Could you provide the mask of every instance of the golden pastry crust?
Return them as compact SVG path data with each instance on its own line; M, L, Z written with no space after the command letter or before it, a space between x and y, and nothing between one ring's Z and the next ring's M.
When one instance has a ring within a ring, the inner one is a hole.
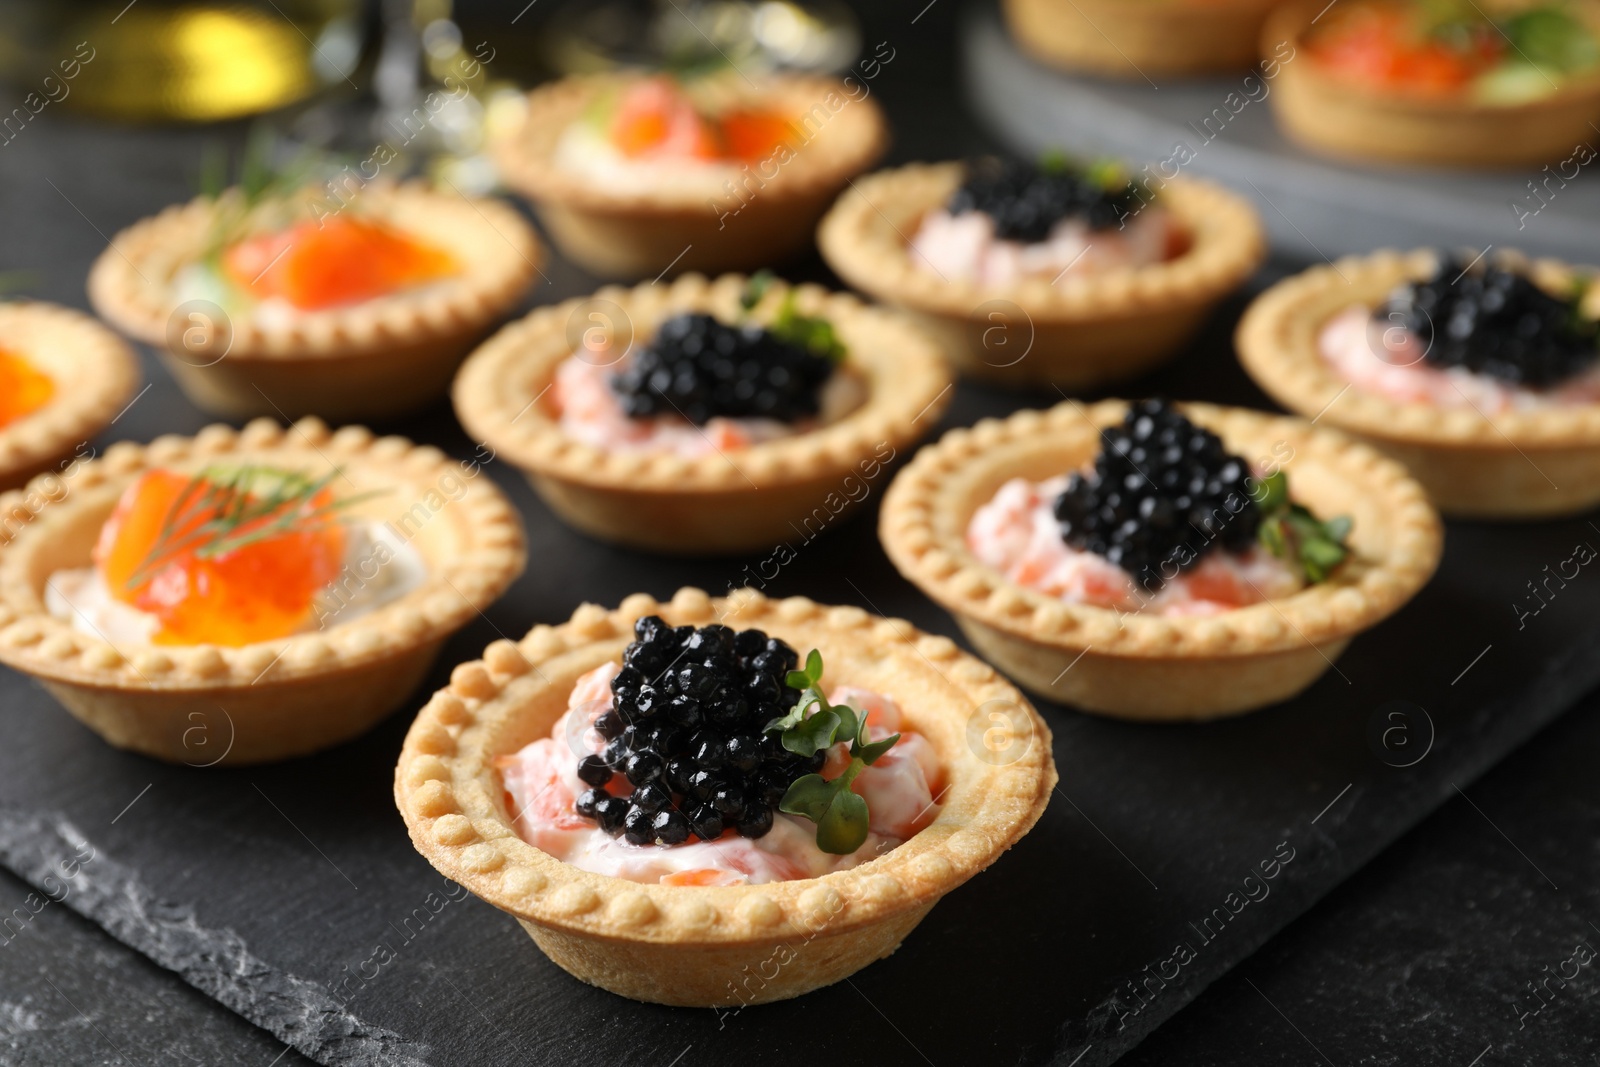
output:
M1252 274L1265 255L1264 233L1254 209L1244 200L1216 186L1192 179L1174 179L1159 189L1159 200L1187 230L1191 243L1187 252L1160 264L1061 280L1030 278L1005 286L945 279L914 261L907 245L926 213L942 206L963 181L963 163L918 164L874 174L854 184L827 215L818 231L818 243L828 264L853 287L908 310L938 332L949 356L964 373L1012 384L1045 383L1078 388L1139 374L1175 353L1200 324L1213 305ZM1005 338L992 334L995 325L1002 326Z
M1489 415L1474 407L1444 410L1425 403L1403 403L1350 384L1320 355L1318 337L1328 320L1351 306L1378 307L1400 283L1431 277L1439 258L1435 251L1383 251L1311 269L1271 287L1250 306L1237 328L1236 346L1246 371L1274 399L1293 410L1355 434L1402 461L1423 484L1446 514L1481 517L1536 517L1580 512L1600 501L1600 404L1521 409ZM1572 292L1586 275L1556 259L1529 260L1511 252L1495 252L1496 258L1527 273L1550 292Z
M480 661L458 666L449 688L434 695L411 727L396 770L395 796L417 849L441 872L520 921L552 960L581 979L634 999L689 1006L759 1003L792 997L838 980L889 953L940 897L989 865L1036 823L1056 782L1048 727L1019 692L947 639L921 634L904 621L878 618L854 607L826 607L800 597L773 601L748 588L718 600L686 587L666 605L639 593L613 611L585 604L563 626L537 626L520 643L495 642ZM860 684L894 697L911 725L933 745L949 781L934 823L879 859L819 878L737 887L680 887L638 883L580 870L522 841L514 831L494 761L549 733L579 675L622 652L635 619L657 613L676 625L720 622L738 628L760 628L801 648L822 650L830 683ZM751 989L745 981L785 945L791 958ZM1010 726L1006 746L985 748L984 735L999 720Z
M425 674L439 645L501 595L525 565L524 537L516 512L494 486L433 448L351 426L334 432L317 419L305 419L288 428L262 418L240 431L214 424L192 438L166 436L142 446L122 441L62 477L42 476L24 490L0 494L0 662L39 679L72 711L114 744L176 762L194 762L193 714L229 723L233 742L225 763L261 762L317 750L362 732L403 700ZM351 516L390 523L422 557L428 570L422 586L367 614L318 631L240 647L124 645L83 633L47 610L43 591L51 573L85 565L100 528L126 487L151 469L196 470L208 464L246 462L317 471L338 468L355 492L380 491L349 509Z
M1090 463L1100 446L1099 430L1122 419L1127 404L1109 400L1086 407L1070 401L1046 411L1026 411L948 433L898 475L885 499L879 529L886 551L901 573L957 617L975 644L1025 687L1047 698L1119 717L1158 719L1203 718L1246 711L1297 693L1328 668L1350 637L1399 609L1432 576L1441 552L1442 528L1420 487L1396 464L1337 432L1316 428L1300 420L1202 404L1182 405L1188 418L1220 435L1230 450L1254 461L1277 462L1288 472L1296 497L1321 516L1352 516L1351 557L1330 579L1287 597L1204 618L1174 618L1081 605L1011 582L976 558L965 540L971 516L1013 476L1041 480Z
M1014 39L1033 58L1058 68L1140 81L1163 75L1184 76L1247 68L1254 62L1264 20L1279 0L1076 0L1005 0L1002 8Z
M750 269L776 263L808 246L816 220L845 184L874 164L888 147L888 127L880 108L869 96L854 100L838 80L791 74L768 76L751 83L736 77L723 78L713 88L730 102L752 103L793 114L808 139L769 175L756 167L738 181L739 190L706 192L665 186L631 191L610 188L561 164L555 154L563 134L598 100L639 80L639 75L573 76L538 88L529 95L525 117L518 128L493 146L506 183L533 201L548 231L565 254L592 272L618 278L652 277L667 271Z
M54 397L39 410L0 427L0 489L12 488L66 459L111 423L132 399L140 376L138 362L130 348L101 324L80 312L46 303L19 301L0 303L0 346L26 359L30 365L51 377L57 385Z
M266 319L254 314L230 316L214 305L196 308L195 319L179 313L192 304L178 299L175 284L179 273L204 255L218 207L206 197L172 207L119 233L91 270L87 289L95 309L121 331L158 349L189 398L208 411L235 417L314 414L336 420L395 414L424 404L442 393L464 354L518 303L536 279L543 254L531 229L510 206L491 200L475 201L419 185L376 183L361 190L345 209L382 220L452 253L461 273L425 287L350 305ZM300 195L313 204L320 194L309 190ZM210 321L220 312L225 323Z
M1293 42L1303 58L1283 64L1271 100L1283 132L1308 149L1339 159L1471 168L1514 168L1550 162L1569 156L1593 136L1592 120L1600 113L1600 73L1575 79L1543 98L1516 105L1485 104L1466 98L1420 96L1395 93L1328 74L1306 52L1300 38L1326 6L1325 0L1303 0L1283 6L1269 18L1260 36L1263 53L1270 53L1283 41ZM1600 5L1585 3L1573 7L1600 36Z
M692 457L635 451L605 451L568 437L545 397L558 365L570 356L593 321L619 344L643 344L662 320L685 311L707 312L735 322L748 279L730 274L712 281L690 274L670 284L602 289L593 296L543 308L500 332L468 358L452 391L458 416L470 434L525 471L549 504L576 526L611 540L669 552L712 553L769 547L794 536L830 493L845 493L847 477L864 475L862 463L874 464L868 478L936 424L952 393L950 375L933 342L901 316L810 284L793 288L800 311L828 318L848 350L844 367L861 375L867 390L866 402L843 417L813 430L726 453L715 451ZM751 318L768 322L791 287L775 281Z

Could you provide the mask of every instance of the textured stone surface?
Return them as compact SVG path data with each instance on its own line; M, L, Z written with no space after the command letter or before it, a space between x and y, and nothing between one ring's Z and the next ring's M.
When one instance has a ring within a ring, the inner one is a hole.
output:
M1594 752L1600 751L1600 697L1591 696L1565 719L1446 806L1197 1000L1122 1061L1130 1067L1148 1067L1179 1062L1197 1067L1226 1067L1245 1062L1316 1062L1318 1052L1334 1064L1392 1067L1426 1061L1486 1067L1514 1064L1578 1067L1600 1058L1600 1029L1593 1024L1600 970L1600 783L1593 771Z
M273 1037L227 1011L132 950L117 943L98 928L8 873L0 873L0 916L11 920L0 933L0 1062L9 1067L129 1067L133 1065L233 1064L284 1067L309 1067L312 1063Z

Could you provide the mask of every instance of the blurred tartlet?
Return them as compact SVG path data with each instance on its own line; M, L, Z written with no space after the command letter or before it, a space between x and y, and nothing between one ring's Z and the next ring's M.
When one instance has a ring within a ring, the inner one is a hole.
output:
M1068 71L1130 79L1211 74L1247 68L1254 62L1262 24L1278 0L1005 0L1002 9L1013 37L1024 51L1043 63Z
M1314 268L1271 287L1252 304L1238 326L1236 345L1245 369L1266 392L1291 409L1358 436L1405 464L1446 514L1482 518L1534 518L1579 513L1600 503L1600 294L1594 283L1594 270L1502 251L1454 256L1427 249L1407 253L1384 251Z
M1177 353L1217 302L1249 277L1266 253L1259 217L1246 201L1214 185L1191 179L1137 181L1115 165L1078 168L1050 161L1040 165L984 161L912 166L878 173L856 182L825 217L817 237L828 264L853 287L906 311L935 334L960 372L1004 384L1083 388L1138 375Z
M495 152L507 185L528 197L553 240L567 257L600 276L634 280L670 272L744 270L778 264L809 246L816 220L847 182L873 165L887 147L887 125L876 103L835 80L792 74L767 75L754 82L730 73L684 81L661 74L573 76L532 91L520 126L496 143Z
M63 307L31 301L0 302L0 489L16 488L38 473L72 466L74 454L87 454L90 439L106 429L133 397L140 375L137 359L127 345L91 317Z
M534 233L512 208L491 200L477 201L411 184L376 183L336 198L321 188L231 190L168 209L119 233L89 275L89 295L97 311L123 332L156 348L191 401L208 411L230 417L315 415L337 421L393 415L418 408L442 394L465 353L515 307L535 280L541 254Z
M1331 9L1317 0L1298 0L1276 11L1261 33L1264 52L1290 40L1298 57L1283 65L1270 101L1286 134L1309 149L1342 159L1475 168L1535 166L1569 157L1591 139L1600 109L1600 5L1590 0L1508 0L1480 6L1468 0L1348 0Z

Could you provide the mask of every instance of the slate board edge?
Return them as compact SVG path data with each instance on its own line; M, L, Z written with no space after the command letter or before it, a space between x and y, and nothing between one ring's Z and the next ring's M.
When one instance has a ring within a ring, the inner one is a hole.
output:
M230 929L211 929L196 922L193 908L157 899L134 871L98 848L63 815L0 808L0 863L32 886L105 930L116 940L178 975L188 984L326 1067L429 1067L429 1049L384 1028L365 1023L337 1002L321 985L276 968L250 952L244 940Z

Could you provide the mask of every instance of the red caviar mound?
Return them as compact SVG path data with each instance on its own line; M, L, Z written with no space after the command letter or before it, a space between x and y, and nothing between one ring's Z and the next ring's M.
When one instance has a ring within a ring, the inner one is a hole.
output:
M340 216L319 220L309 220L280 231L252 237L228 247L221 258L227 278L258 300L281 298L300 310L312 311L370 300L410 287L445 278L457 272L458 264L448 252L416 239L378 220Z
M0 350L0 427L33 413L51 400L55 393L54 379L39 370L21 356L5 350Z
M1432 95L1446 95L1457 92L1503 59L1506 44L1486 18L1481 26L1463 27L1460 35L1448 38L1429 32L1420 11L1412 5L1385 0L1372 0L1329 13L1328 20L1307 37L1306 43L1317 62L1332 71L1371 86Z
M613 146L630 159L657 158L752 162L767 158L782 145L796 140L794 124L781 114L756 108L737 108L715 116L703 114L683 90L670 78L648 78L630 88L620 101L606 129Z
M257 478L193 476L167 471L147 472L124 493L100 533L93 558L114 598L155 616L161 623L153 639L158 644L215 644L235 647L294 634L311 618L315 597L337 577L345 556L346 534L327 514L335 502L326 487L309 494L289 494L282 507L263 507L262 497L250 491ZM241 495L249 507L247 520L238 522Z

